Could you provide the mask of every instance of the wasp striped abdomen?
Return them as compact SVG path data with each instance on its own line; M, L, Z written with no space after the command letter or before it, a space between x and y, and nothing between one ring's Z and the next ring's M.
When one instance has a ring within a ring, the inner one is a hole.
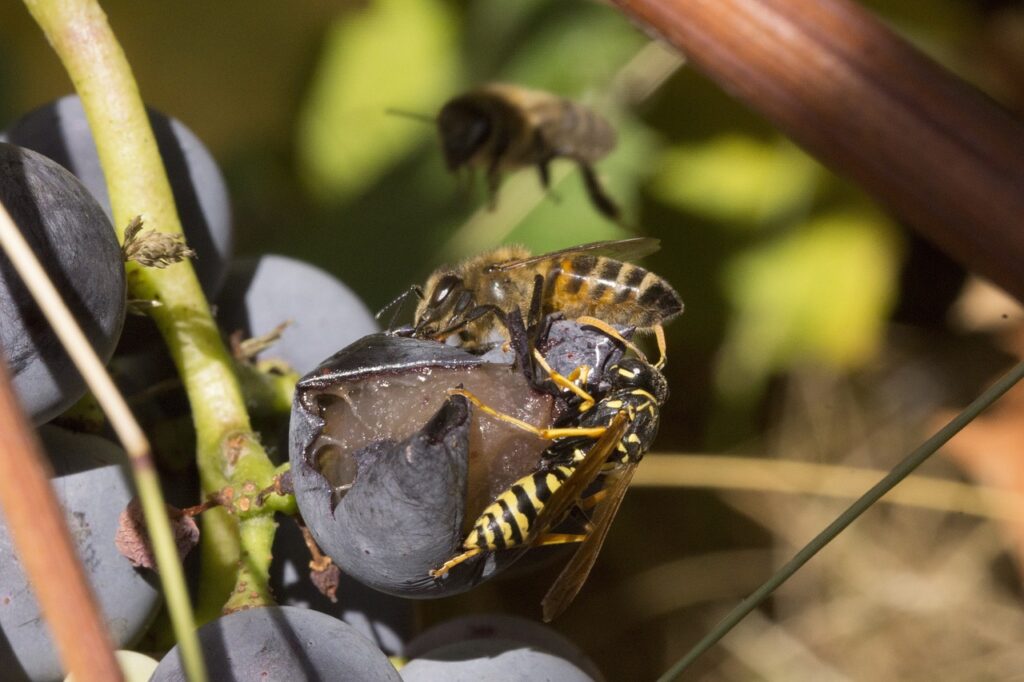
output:
M467 550L475 548L481 551L491 551L509 548L523 544L530 535L541 509L573 471L569 466L556 466L549 469L542 469L520 479L514 483L483 511L464 541L463 547Z

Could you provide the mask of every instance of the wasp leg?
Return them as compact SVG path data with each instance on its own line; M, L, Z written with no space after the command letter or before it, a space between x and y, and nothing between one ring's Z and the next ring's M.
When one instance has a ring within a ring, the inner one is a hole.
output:
M431 570L429 573L431 577L438 578L442 577L447 574L450 570L459 564L481 553L482 550L478 547L473 547L447 561L443 565L436 569Z
M540 546L564 544L583 542L587 536L586 534L574 534L546 533L537 538L534 542L532 546Z
M664 368L667 360L667 345L663 326L659 324L654 326L653 330L654 332L660 357L658 361L654 366L659 371Z
M643 360L647 361L646 355L633 343L624 337L612 326L600 319L589 316L582 316L577 318L577 322L582 325L593 327L621 343ZM654 325L653 329L661 357L653 366L657 369L663 368L666 360L666 343L663 328L659 325Z
M601 502L607 495L606 490L602 489L585 498L581 499L577 505L583 511L591 509Z
M596 438L601 436L607 430L607 426L589 427L540 428L506 414L499 412L483 403L479 398L462 388L452 388L447 391L447 395L460 395L466 398L482 411L493 417L536 435L541 438L548 440L571 437L587 437Z
M534 356L537 363L541 366L556 385L572 392L581 398L583 402L579 408L579 412L584 412L592 408L595 403L595 398L578 385L577 380L585 383L590 371L589 366L579 366L567 377L553 370L538 350L534 349Z

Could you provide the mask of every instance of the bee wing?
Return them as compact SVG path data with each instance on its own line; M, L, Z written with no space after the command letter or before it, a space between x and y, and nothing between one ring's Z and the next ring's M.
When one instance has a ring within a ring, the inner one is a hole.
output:
M600 503L593 518L592 528L542 600L542 612L544 622L549 622L558 616L569 606L584 584L594 564L635 472L638 462L632 462L614 472L612 481L604 487L605 497Z
M588 451L584 459L575 466L572 473L552 495L538 515L529 534L523 543L527 545L534 543L539 537L563 519L599 474L608 456L623 436L627 425L626 412L620 412L615 416L605 432Z
M626 239L595 242L527 258L508 261L490 265L485 270L491 272L500 272L528 266L543 261L581 254L608 257L623 261L629 261L637 259L654 252L660 248L660 239L645 237L636 237Z

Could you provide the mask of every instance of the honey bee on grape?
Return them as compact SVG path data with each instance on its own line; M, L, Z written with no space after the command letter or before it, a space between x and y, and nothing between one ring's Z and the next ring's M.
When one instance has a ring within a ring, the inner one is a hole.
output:
M478 348L501 338L505 315L514 310L536 310L541 316L560 312L566 319L596 318L610 325L660 332L662 325L683 311L683 304L678 294L665 279L641 267L626 261L658 250L659 240L648 238L628 239L591 243L533 257L524 247L510 246L500 247L451 267L441 267L429 277L424 288L416 290L421 299L415 313L412 335L424 338L444 338L458 331L463 346L470 349Z
M550 163L558 157L574 161L580 169L588 196L599 212L616 221L620 214L618 207L601 185L593 165L611 152L616 143L616 132L603 117L586 106L551 93L510 84L489 83L455 97L444 105L436 118L447 168L454 173L462 169L483 169L493 207L503 172L536 165L544 189L550 187Z
M516 481L481 513L463 542L463 551L430 573L439 579L456 566L482 553L535 546L579 542L580 546L542 601L544 621L551 621L569 605L587 579L638 464L657 436L660 410L668 396L668 387L659 365L653 365L641 357L625 357L606 370L603 382L608 385L599 399L577 386L572 390L578 397L576 414L571 417L569 426L539 429L491 409L467 391L456 389L449 392L464 396L486 413L554 441L544 454L538 470ZM584 534L565 534L553 532L575 507L594 510ZM538 354L538 359L558 385L566 385L569 379L554 374ZM599 490L587 495L597 481Z

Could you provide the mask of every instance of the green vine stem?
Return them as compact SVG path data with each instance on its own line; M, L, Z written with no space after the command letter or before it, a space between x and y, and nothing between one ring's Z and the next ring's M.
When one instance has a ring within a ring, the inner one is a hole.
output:
M204 492L233 490L232 512L217 508L203 515L202 563L204 576L200 590L197 616L202 623L218 615L230 595L234 608L273 603L265 587L270 545L275 527L269 510L256 507L257 492L271 484L274 468L254 435L235 373L191 264L184 262L159 270L128 264L129 295L133 298L158 300L162 305L149 311L170 350L191 404L197 441L197 459ZM82 100L107 181L118 236L123 242L125 226L138 214L155 230L175 234L182 233L171 190L131 68L96 0L24 0L60 58ZM239 600L236 581L245 582L247 599Z

